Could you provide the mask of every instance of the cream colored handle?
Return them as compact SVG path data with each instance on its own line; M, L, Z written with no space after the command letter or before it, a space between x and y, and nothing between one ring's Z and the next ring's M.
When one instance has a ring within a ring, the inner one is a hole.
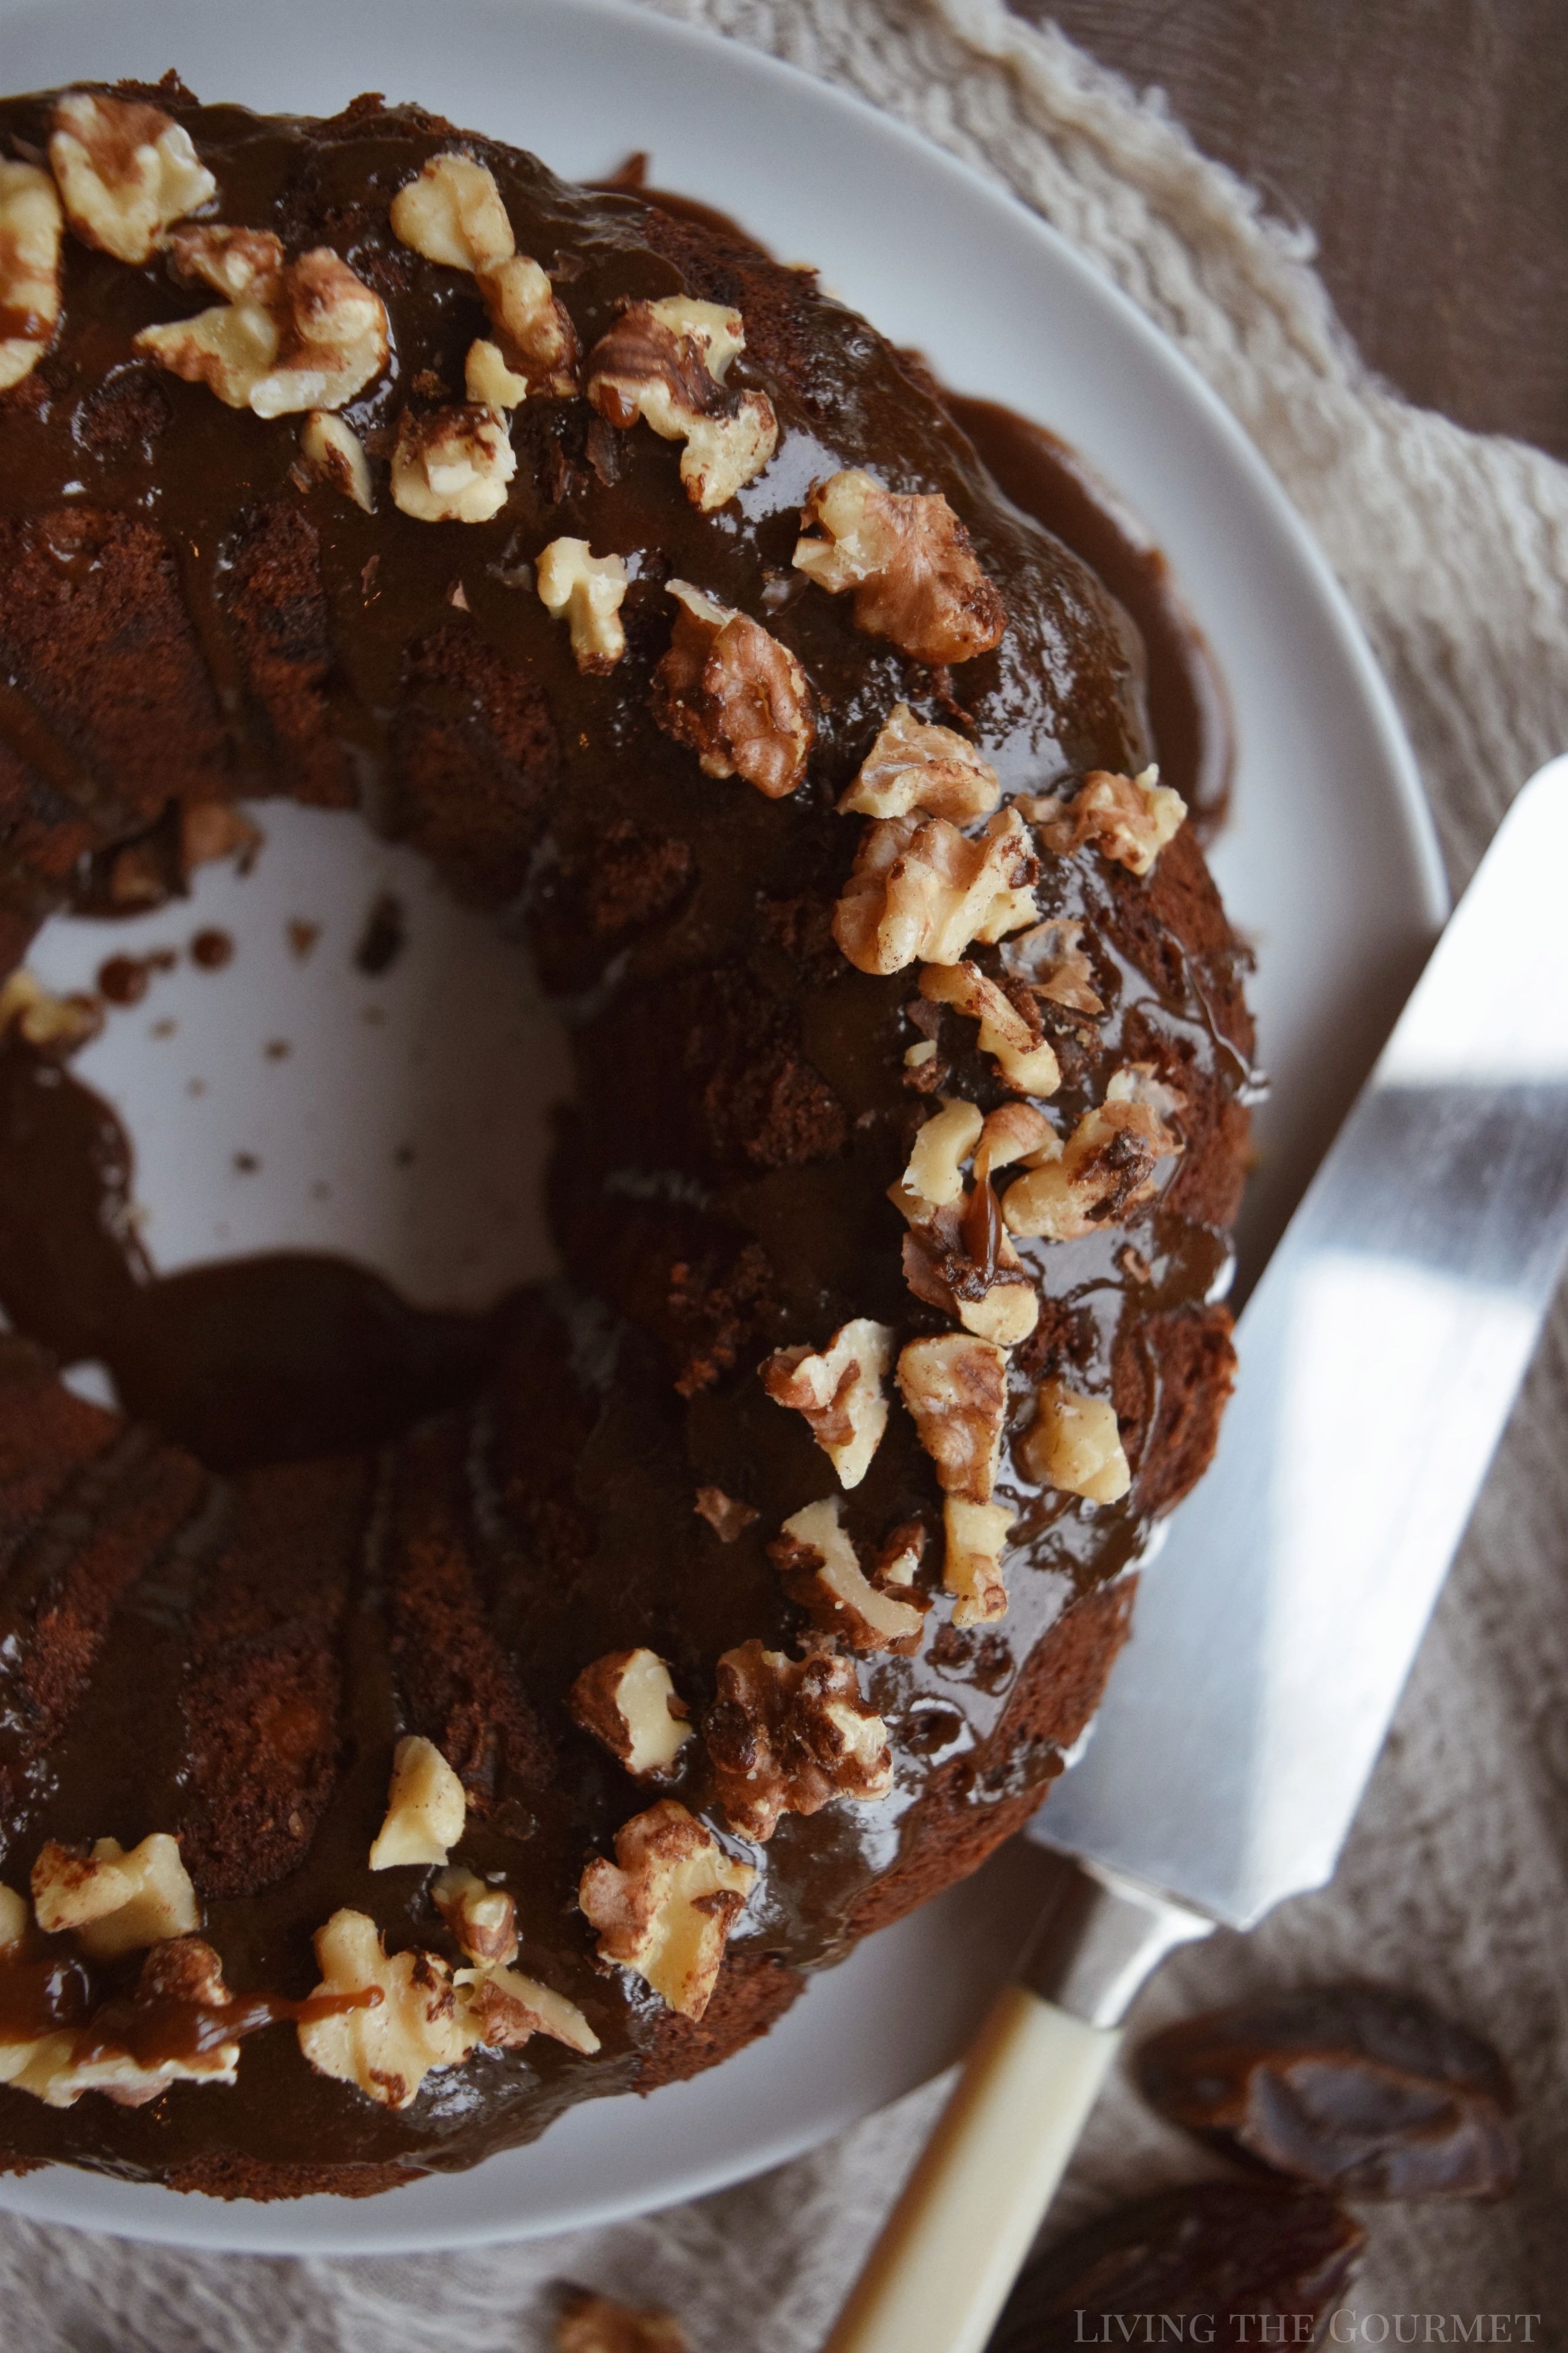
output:
M959 2083L824 2349L824 2353L981 2353L1080 2135L1121 2040L1118 2031L1090 2026L1013 1983L998 1996L964 2064Z

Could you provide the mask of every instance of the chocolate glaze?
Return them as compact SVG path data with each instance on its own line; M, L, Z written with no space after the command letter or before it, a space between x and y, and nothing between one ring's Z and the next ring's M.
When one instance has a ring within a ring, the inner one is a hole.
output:
M521 248L550 264L586 348L626 299L687 290L742 308L749 343L736 379L768 390L783 429L773 464L717 516L688 506L668 443L595 427L581 401L530 400L512 420L519 478L492 523L427 526L392 508L382 461L401 407L460 387L464 351L485 323L472 282L398 248L385 220L391 194L455 133L415 111L361 107L329 126L258 118L163 92L219 180L218 216L334 247L384 294L395 364L347 412L377 470L373 516L296 473L298 420L264 423L132 358L135 328L197 306L154 265L135 270L67 239L63 327L47 361L0 404L0 928L16 953L47 910L91 889L113 844L168 836L178 800L274 790L365 812L427 853L455 887L527 922L542 979L569 1009L581 1107L563 1123L551 1199L568 1282L509 1303L470 1403L349 1432L312 1398L314 1459L281 1462L301 1424L233 1412L193 1451L66 1396L28 1343L0 1341L0 1873L22 1886L41 1841L177 1831L228 1981L247 1997L308 1994L311 1933L343 1905L369 1912L392 1943L453 1951L420 1871L369 1872L395 1737L417 1729L451 1758L469 1794L462 1861L505 1876L519 1903L522 1966L579 2003L605 2046L590 2060L542 2039L438 2074L398 2114L310 2072L290 2035L258 2035L231 2091L177 2086L146 2110L0 2096L0 2150L254 2194L374 2186L405 2168L459 2166L539 2130L567 2103L705 2065L766 2023L807 1967L974 1864L1027 1810L1099 1699L1150 1523L1203 1468L1228 1377L1220 1285L1245 1149L1247 1028L1238 956L1189 828L1143 883L1093 856L1044 862L1041 912L1081 920L1105 1018L1052 1016L1065 1130L1127 1060L1152 1060L1184 1094L1182 1161L1130 1229L1021 1252L1044 1290L1040 1331L1014 1358L1016 1428L1047 1372L1114 1398L1138 1476L1124 1504L1100 1512L1004 1472L1000 1497L1017 1512L1006 1623L962 1634L937 1592L920 1655L868 1661L862 1681L894 1739L893 1798L782 1821L708 2020L692 2029L626 1973L599 1974L574 1893L584 1859L647 1801L564 1710L577 1672L609 1648L654 1646L700 1714L721 1652L754 1636L783 1648L802 1630L764 1549L784 1517L836 1487L828 1461L754 1377L761 1353L872 1314L906 1335L946 1326L905 1289L890 1185L927 1109L901 1059L931 1023L910 972L876 980L847 968L826 933L859 829L833 808L894 700L970 732L1010 794L1145 763L1151 744L1138 631L1090 568L1006 501L918 370L795 272L643 199L567 189L525 155L465 138L497 176ZM4 1253L7 1313L62 1352L104 1356L121 1323L166 1295L105 1203L125 1200L124 1141L69 1079L8 1053L3 1084L19 1207L37 1248ZM1010 606L1003 645L948 676L910 663L790 568L801 501L815 478L864 461L900 490L942 490ZM786 802L709 779L647 716L676 572L760 617L801 659L816 694L818 734L808 783ZM581 678L525 567L561 532L628 557L627 653L610 677ZM898 1411L845 1520L868 1548L911 1516L936 1528L941 1497L911 1423ZM247 1279L271 1293L296 1261L203 1271L173 1327L185 1366ZM969 1024L943 1010L935 1027L941 1085L987 1108L1004 1097ZM24 1173L51 1120L74 1130L77 1194ZM693 1509L702 1485L747 1502L759 1516L727 1546ZM39 148L47 100L0 102L5 148ZM695 1741L676 1793L725 1831ZM131 1966L89 1971L94 2006L129 1997ZM142 1410L171 1431L203 1401L151 1397Z

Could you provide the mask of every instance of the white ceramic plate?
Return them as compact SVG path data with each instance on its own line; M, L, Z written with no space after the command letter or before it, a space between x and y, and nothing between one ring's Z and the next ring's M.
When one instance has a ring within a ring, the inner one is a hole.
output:
M1144 517L1170 558L1231 690L1239 748L1233 815L1213 860L1235 920L1258 943L1260 1048L1275 1084L1242 1234L1245 1263L1260 1264L1371 1059L1447 906L1437 851L1408 747L1384 683L1327 568L1252 448L1203 383L1131 305L1038 221L984 181L859 104L742 47L600 0L380 0L374 10L332 0L70 0L25 6L0 0L0 83L16 89L178 69L199 93L268 109L330 112L370 83L536 151L566 175L600 176L637 147L651 152L654 178L728 210L785 259L814 260L835 290L958 386L1012 405L1066 436ZM289 1244L358 1249L425 1300L468 1297L538 1265L538 1229L506 1227L472 1181L436 1240L395 1157L412 1117L434 1153L451 1124L416 1075L442 989L510 954L418 899L408 967L377 991L348 975L346 933L396 855L308 813L268 810L268 847L250 883L206 875L187 924L216 919L236 932L242 951L229 976L170 975L132 1019L119 1016L83 1073L114 1095L140 1136L151 1242L163 1267L226 1248ZM952 2055L1028 1925L1042 1863L1020 1851L823 1976L770 2038L697 2083L575 2109L535 2147L369 2201L233 2206L56 2168L0 2185L0 2206L37 2218L191 2245L309 2253L400 2251L563 2230L692 2195L795 2154L925 2079ZM247 1120L315 1104L328 1128L241 1186L233 1161ZM71 978L138 935L58 925L46 946L51 977ZM363 1064L353 1023L373 1001L388 1011L392 1038L354 1106L339 1097L335 1071ZM160 1100L178 1096L193 1148L166 1168L151 1156ZM292 970L277 944L289 914L328 921L317 964ZM538 1158L526 1119L501 1107L508 1167L524 1186ZM482 1124L459 1120L448 1166L471 1166ZM290 1032L301 1051L268 1064L266 1038ZM215 1071L228 1089L216 1103L184 1092ZM524 1011L547 1073L549 1028ZM148 943L172 937L167 916L144 919Z

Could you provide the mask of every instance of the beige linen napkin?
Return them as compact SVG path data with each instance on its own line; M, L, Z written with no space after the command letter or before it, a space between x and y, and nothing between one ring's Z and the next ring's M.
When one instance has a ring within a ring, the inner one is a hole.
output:
M1366 373L1337 327L1302 237L1264 219L1255 195L1197 152L1154 97L1139 98L1052 31L1034 32L993 0L652 0L856 90L1005 184L1079 246L1180 344L1251 433L1325 547L1369 629L1415 737L1456 887L1462 884L1514 789L1568 733L1568 470L1518 444L1477 437L1403 403ZM1384 2211L1355 2302L1364 2313L1543 2313L1534 2341L1552 2344L1568 2324L1568 1319L1559 1308L1427 1644L1334 1888L1284 1907L1250 1938L1218 1937L1166 1967L1134 2021L1148 2024L1256 1987L1363 1971L1416 1988L1490 2031L1507 2052L1523 2094L1526 2179L1506 2207ZM189 2256L0 2220L0 2342L20 2353L509 2353L549 2345L550 2284L566 2277L678 2310L700 2353L812 2353L942 2096L932 2085L818 2153L761 2179L648 2221L509 2249L353 2263ZM1202 2168L1118 2084L1102 2099L1052 2228L1142 2186Z

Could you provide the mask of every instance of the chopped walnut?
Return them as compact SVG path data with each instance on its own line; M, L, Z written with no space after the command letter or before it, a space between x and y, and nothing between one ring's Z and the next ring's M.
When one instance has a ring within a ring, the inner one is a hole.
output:
M831 594L855 591L854 617L858 628L885 637L921 662L946 665L964 660L997 646L1006 628L1006 612L1000 595L977 563L966 531L944 496L896 494L858 469L842 470L814 489L805 509L793 564Z
M195 1892L181 1858L178 1839L164 1833L152 1833L128 1852L111 1837L96 1841L89 1857L74 1853L52 1841L44 1845L30 1877L37 1925L47 1934L74 1930L82 1947L91 1957L104 1959L192 1932L201 1924Z
M993 1504L978 1504L957 1495L949 1497L944 1507L945 1550L943 1577L945 1589L956 1598L952 1620L958 1627L996 1621L1006 1615L1008 1597L1000 1562L1014 1516L1005 1507Z
M409 2106L429 2072L462 2063L479 2040L478 2023L459 1999L451 1968L440 1956L416 1948L388 1957L376 1924L363 1914L342 1908L316 1933L313 1942L321 1979L317 1994L380 1993L378 2003L306 2021L297 2027L300 2047L309 2063L321 2074L354 2084L370 2098L395 2110Z
M18 1957L26 1940L30 1921L30 1911L26 1899L13 1890L0 1883L0 1961Z
M992 1055L1005 1082L1021 1093L1044 1097L1055 1093L1060 1083L1060 1071L1053 1048L1008 996L972 959L955 963L925 965L921 975L921 994L930 1001L949 1005L979 1023L978 1044L982 1051Z
M468 157L448 152L427 159L416 178L400 188L391 203L391 227L400 241L431 261L475 273L512 258L516 242L497 183L488 168Z
M1151 1103L1113 1095L1109 1090L1106 1103L1083 1114L1066 1145L1049 1159L1034 1155L1038 1164L1009 1187L1001 1203L1005 1223L1016 1235L1059 1240L1079 1239L1117 1220L1157 1192L1159 1162L1176 1155L1182 1147Z
M754 1523L759 1515L756 1508L743 1501L731 1496L716 1486L706 1485L696 1489L694 1510L710 1525L721 1543L728 1545L736 1541L744 1529Z
M865 1575L852 1540L840 1523L838 1497L808 1505L783 1523L782 1536L768 1547L790 1596L808 1609L817 1626L842 1638L858 1652L892 1651L910 1653L918 1648L923 1628L923 1610L910 1602L882 1592Z
M180 867L186 879L197 866L235 858L242 872L247 871L265 841L260 829L232 803L212 800L184 804L181 810Z
M1091 771L1070 804L1053 797L1037 797L1019 804L1036 826L1046 847L1057 856L1068 856L1089 840L1106 856L1142 878L1151 871L1160 852L1178 830L1187 814L1185 803L1175 791L1158 784L1158 767L1152 765L1134 778L1104 771Z
M231 2086L237 2080L240 2049L238 2039L197 2043L184 2054L146 2061L94 2029L87 2037L79 2028L0 2047L0 2083L7 2083L55 2107L69 2107L86 2093L98 2091L120 2105L141 2106L157 2098L174 2082ZM188 1936L155 1945L148 1954L128 2008L133 2021L138 2010L163 2010L171 2003L207 2011L225 2010L232 2000L216 1952L195 1937Z
M803 779L815 732L806 678L794 654L751 617L714 599L684 580L673 579L667 591L680 605L669 649L656 668L652 716L667 733L698 752L704 773L720 778L739 775L770 798L793 794Z
M988 815L996 807L1001 787L995 772L963 736L949 729L919 722L905 702L897 703L851 786L837 802L840 811L886 818L904 816L917 809L961 827Z
M1106 1087L1106 1103L1143 1104L1163 1121L1179 1113L1186 1104L1185 1095L1159 1078L1155 1063L1142 1061L1123 1065L1113 1073Z
M55 108L48 155L68 219L81 240L132 266L145 265L172 224L197 210L216 194L216 180L199 161L188 132L155 106L80 90L64 94Z
M659 1778L669 1774L690 1735L688 1706L677 1696L668 1664L649 1649L640 1648L606 1653L579 1672L568 1694L568 1708L578 1724L599 1739L634 1778Z
M727 391L724 382L731 361L744 349L744 328L738 311L683 296L629 304L593 352L588 362L586 396L614 427L626 430L643 418L660 438L685 442L679 470L689 500L704 512L722 507L768 463L776 448L778 427L772 404L763 393Z
M1002 952L1005 967L1028 983L1037 995L1068 1009L1096 1017L1104 1011L1103 1002L1093 986L1093 969L1080 944L1085 927L1082 922L1053 917L1010 939Z
M884 1540L878 1553L875 1567L879 1584L912 1587L923 1557L926 1543L926 1530L920 1521L910 1521L898 1525Z
M853 1488L864 1478L888 1425L888 1405L884 1388L893 1335L890 1328L866 1317L841 1324L820 1353L802 1345L775 1351L761 1366L764 1387L775 1402L802 1412L819 1445L833 1462L844 1489Z
M479 281L496 339L494 346L474 346L475 350L494 348L510 385L522 385L498 405L512 406L527 393L568 396L576 390L580 350L574 327L542 265L528 257L517 255L479 271ZM484 372L497 382L488 361L479 363Z
M672 2315L659 2310L631 2307L598 2295L584 2291L570 2293L562 2305L555 2333L556 2353L689 2353L687 2337Z
M1031 1103L1008 1103L987 1114L975 1152L975 1168L988 1176L1038 1153L1054 1159L1060 1145L1048 1119Z
M374 503L367 456L358 437L342 418L322 408L311 411L301 432L301 457L311 470L367 513L373 512Z
M1058 1380L1047 1380L1038 1388L1036 1418L1014 1448L1016 1459L1029 1479L1102 1504L1118 1502L1130 1489L1131 1474L1113 1404L1108 1399L1082 1396Z
M833 935L850 962L868 975L889 974L918 961L956 964L974 940L994 942L1035 919L1038 912L1031 889L1038 872L1025 828L1011 806L993 816L981 838L970 839L943 819L911 815L869 823L858 846L852 872L834 913Z
M993 1232L988 1223L994 1207L987 1210L986 1238L992 1247L976 1246L973 1240L974 1198L973 1194L966 1207L940 1207L913 1220L902 1244L902 1263L906 1282L916 1297L952 1316L966 1331L1005 1348L1018 1345L1033 1332L1038 1321L1039 1303L1033 1281L998 1224Z
M391 482L394 500L400 510L416 520L479 522L490 519L503 505L517 466L504 413L486 406L462 405L441 408L416 417L407 411L401 417L392 462Z
M944 1493L978 1504L989 1503L998 1467L1007 1395L1006 1357L1001 1346L963 1333L911 1340L901 1351L898 1370L899 1386Z
M69 1052L97 1035L102 1024L102 1009L96 998L77 995L62 998L49 993L30 971L18 966L0 985L0 1038L12 1029L28 1046Z
M48 347L58 322L61 304L60 248L62 228L59 201L48 174L34 165L0 157L0 392L24 380Z
M268 417L315 409L339 409L383 371L389 354L388 320L381 299L329 248L318 248L286 264L281 242L268 232L197 224L174 230L167 242L177 277L201 280L226 297L224 304L190 318L142 329L132 346L186 381L205 384L226 405Z
M450 1849L463 1835L467 1801L462 1781L437 1746L423 1736L407 1736L399 1741L394 1754L387 1810L381 1829L370 1851L369 1868L377 1871L406 1865L445 1864Z
M893 1773L886 1725L862 1699L855 1668L850 1661L818 1654L797 1662L753 1640L721 1656L716 1668L716 1697L703 1725L720 1799L731 1822L744 1835L766 1842L784 1811L810 1816L836 1799L879 1801L891 1791Z
M431 1890L432 1901L468 1959L484 1965L505 1966L516 1958L518 1948L515 1905L512 1896L503 1888L491 1885L463 1866L452 1865L441 1872Z
M479 2041L493 2048L519 2048L538 2031L583 2054L593 2055L602 2045L578 2006L534 1978L506 1966L486 1966L456 1971L454 1978L459 2006L477 2031Z
M755 1869L729 1856L707 1830L677 1800L666 1799L626 1823L616 1834L616 1862L595 1856L583 1872L579 1890L580 1906L598 1933L599 1957L632 1968L675 2012L700 2020L711 1997L734 1916L742 1910L757 1875Z
M477 339L470 346L465 360L465 393L469 404L506 410L519 406L528 395L528 377L509 368L498 344L488 339Z
M918 1132L900 1186L895 1190L900 1207L910 1217L925 1216L931 1208L962 1202L964 1195L963 1166L983 1136L984 1118L977 1106L960 1099L944 1099L941 1108Z
M536 561L535 575L539 596L553 618L566 617L576 668L584 673L607 673L622 659L626 637L618 613L628 586L626 564L618 554L595 557L586 540L558 536L542 553Z

